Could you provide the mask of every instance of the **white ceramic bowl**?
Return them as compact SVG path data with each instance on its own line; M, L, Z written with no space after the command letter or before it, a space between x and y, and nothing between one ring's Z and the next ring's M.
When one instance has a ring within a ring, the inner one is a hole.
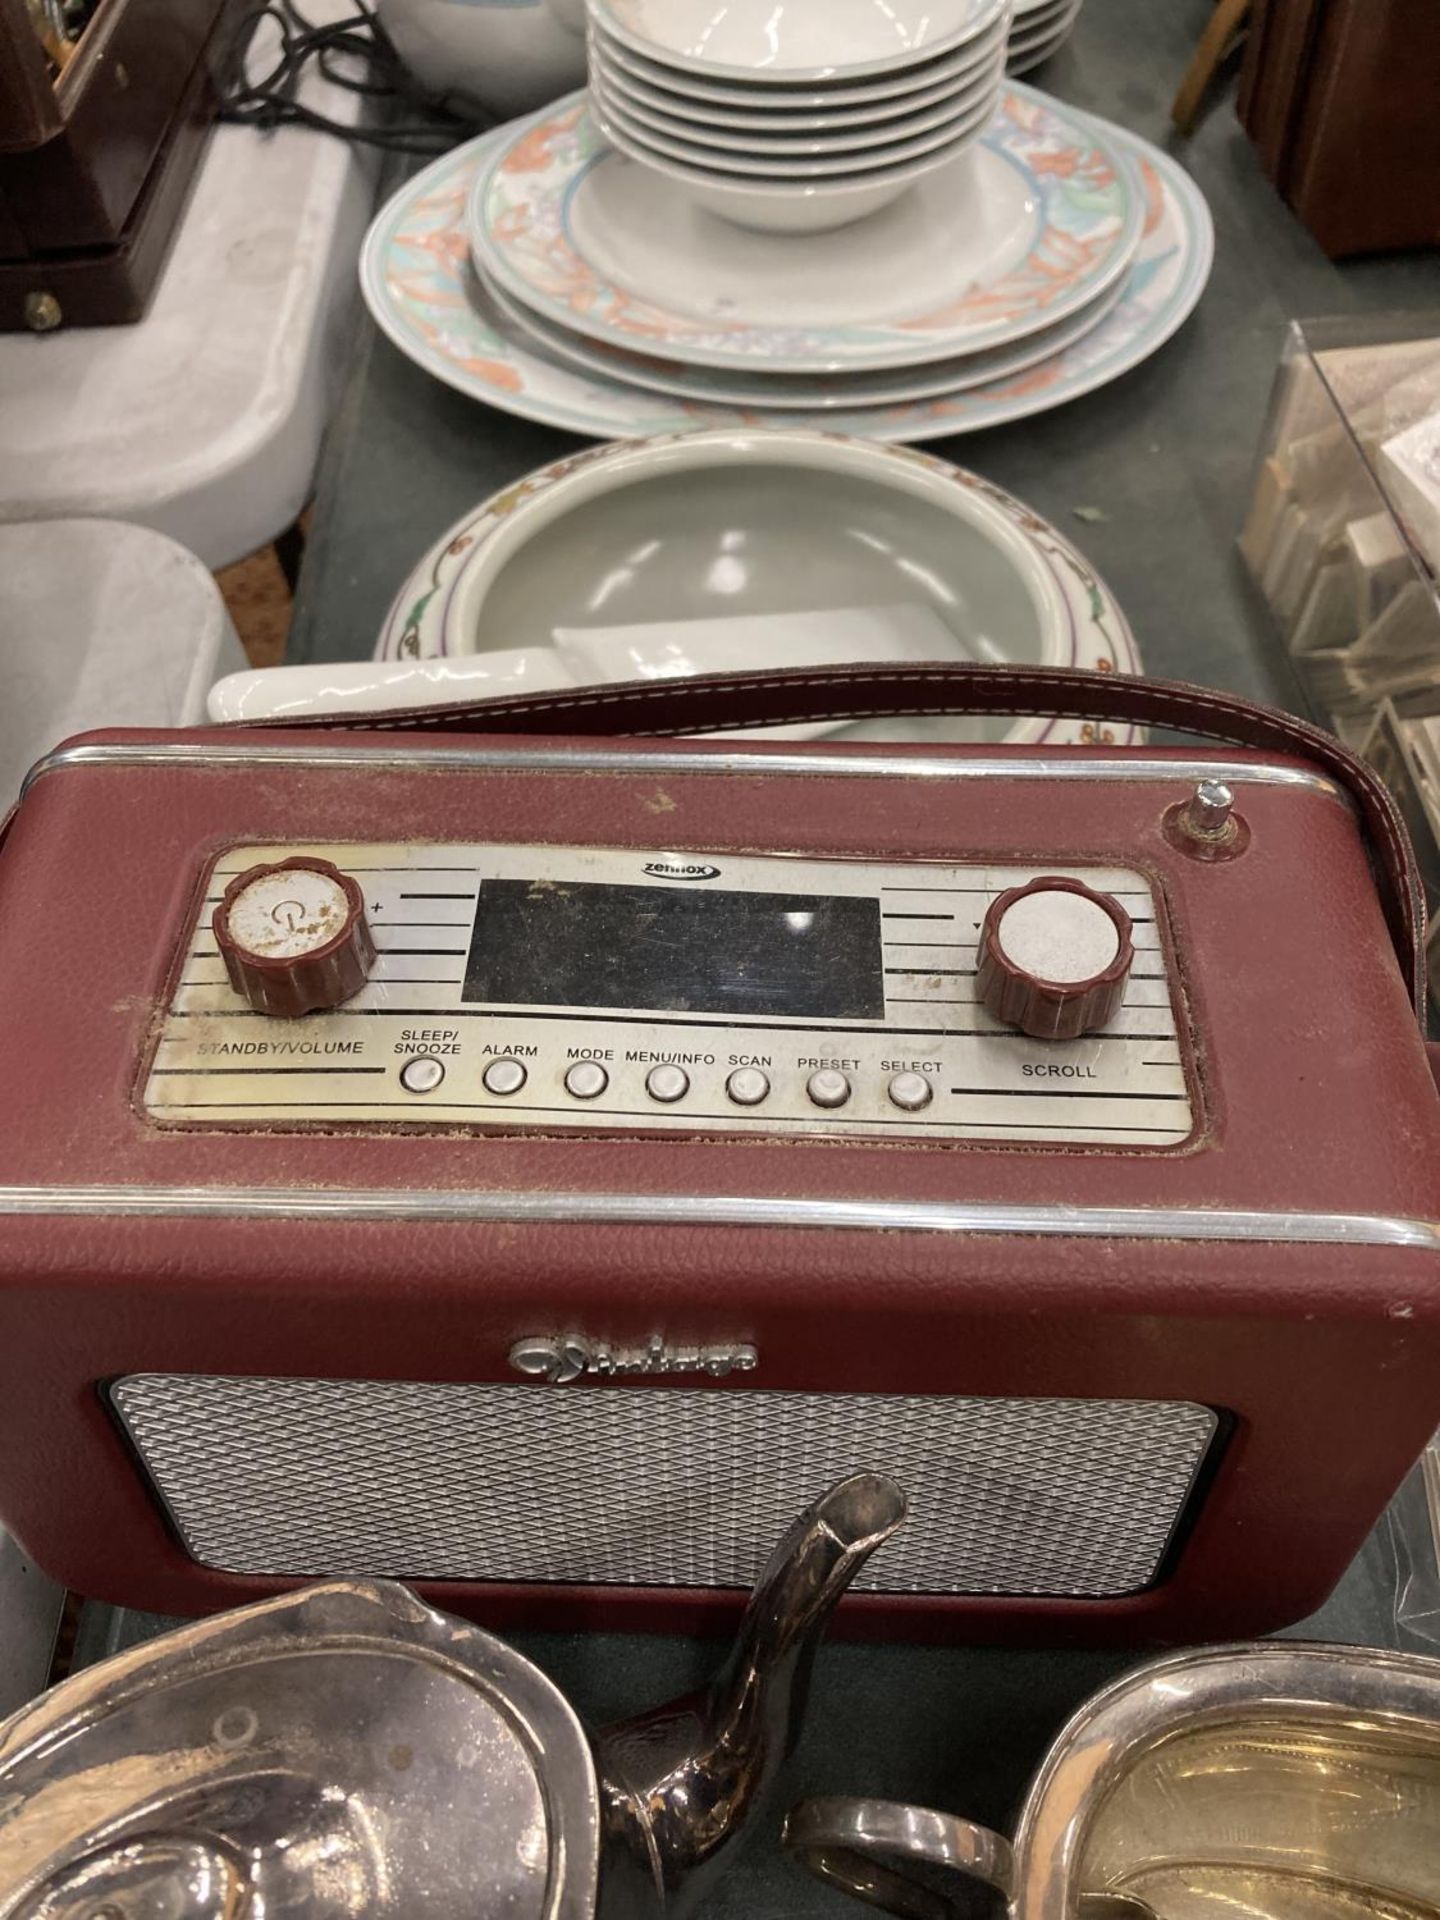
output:
M974 45L956 71L907 90L852 102L845 93L822 96L816 106L814 94L785 95L774 105L767 97L741 107L688 93L637 71L633 61L626 65L619 49L592 32L589 41L590 61L602 63L607 79L623 79L626 95L669 115L709 129L775 134L797 132L836 133L865 128L875 122L903 118L943 102L965 86L987 62L1006 35L1003 22Z
M636 162L680 181L698 206L736 225L757 231L790 234L817 233L849 225L889 207L916 181L947 166L963 170L957 179L957 194L964 189L971 149L989 119L993 106L984 103L963 130L935 149L901 165L860 170L827 178L786 179L732 174L671 159L629 133L597 103L597 118L609 142Z
M977 52L988 48L994 32L1010 33L1009 9L971 42L887 75L852 77L844 75L819 81L749 82L704 77L648 58L614 37L595 14L588 23L589 45L602 47L608 59L632 77L681 96L701 109L717 107L750 113L854 111L898 101L923 90L963 78L976 64Z
M1028 20L1012 34L1008 45L1007 68L1010 73L1024 72L1048 58L1062 46L1073 31L1080 9L1078 0L1072 1L1053 18L1047 14L1041 24L1033 24Z
M546 644L562 629L912 603L940 614L969 657L1039 662L1056 658L1066 626L1065 602L1035 546L1004 512L975 490L956 486L950 470L905 451L821 433L721 431L617 445L537 491L467 555L455 576L446 611L447 638L461 653Z
M1005 58L1005 41L998 37L986 62L963 82L916 111L836 128L778 125L766 130L739 128L695 117L687 118L655 104L601 54L591 55L591 88L603 88L608 99L640 129L723 160L726 155L792 161L877 152L885 153L905 142L941 132L974 107L985 94L994 97L996 75Z
M617 130L643 149L701 170L783 183L792 180L827 180L882 167L902 166L973 132L979 119L988 119L997 99L1004 66L1004 48L1000 48L993 67L958 106L952 106L934 126L888 138L862 141L835 146L817 142L797 152L788 142L713 145L654 126L653 117L643 118L612 89L598 68L591 68L590 91L599 124L612 141Z
M786 503L798 497L796 463L815 462L817 446L830 450L859 446L883 458L865 469L882 489L905 466L911 483L923 474L939 491L926 494L927 506L948 516L939 567L926 596L911 495L890 492L886 510L895 513L903 538L889 541L894 572L884 566L885 534L871 521L847 531L833 518L819 525L832 558L837 548L855 548L859 533L883 533L880 547L858 539L870 569L861 582L848 570L846 582L884 605L899 597L939 611L968 653L1019 663L1037 657L1043 663L1134 673L1141 662L1125 617L1103 581L1059 531L990 482L909 448L878 447L823 434L694 434L587 448L504 489L461 518L425 555L396 595L375 650L379 662L450 661L458 670L509 648L502 625L522 579L506 557L529 572L563 549L572 572L569 592L554 581L544 612L521 609L520 638L548 644L556 627L806 609L808 597L839 604L839 592L819 596L781 552L777 566L771 529L746 491L728 503L741 517L707 523L688 507L670 536L673 505L696 462L707 463L732 490L746 463L774 464ZM1099 733L1077 721L1038 719L967 727L966 722L865 722L870 737L946 736L1123 744L1138 737L1131 728ZM1031 610L998 639L982 625L999 611L990 583L1019 545L1030 553L1016 560L1009 591ZM627 495L621 514L641 513L643 537L637 541L590 502L623 476ZM1019 581L1037 560L1051 578L1033 599ZM1039 654L1023 652L1037 604L1043 607ZM687 549L680 592L673 585L682 539ZM970 564L978 543L986 554L983 568ZM758 522L760 549L749 545L749 529ZM783 655L756 664L791 665ZM544 542L523 553L534 533ZM711 448L728 448L728 465Z
M788 6L768 0L628 0L589 0L591 14L609 34L639 53L680 70L753 82L794 82L885 74L908 68L971 41L1009 9L1009 0L804 0Z
M517 9L510 0L377 0L378 18L410 72L435 99L458 112L508 118L531 110L583 84L586 69L583 8L577 0L541 0L535 5Z
M939 612L970 656L1139 673L1139 651L1113 595L1065 537L1022 503L974 475L906 447L884 447L825 434L725 433L586 447L485 501L436 542L395 597L375 659L467 661L519 645L546 645L558 628L812 609L818 600L831 605L908 601ZM990 723L899 721L862 723L859 737L932 737L1122 743L1136 736L1128 727L1100 733L1065 719ZM803 502L803 545L788 513ZM756 665L788 664L773 653Z

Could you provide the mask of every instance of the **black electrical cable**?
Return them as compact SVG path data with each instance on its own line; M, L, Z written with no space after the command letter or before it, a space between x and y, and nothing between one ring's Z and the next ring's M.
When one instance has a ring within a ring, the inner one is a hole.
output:
M319 26L305 18L295 0L269 0L243 22L231 55L231 72L221 91L220 119L269 130L286 125L303 125L382 150L425 155L443 152L480 123L454 116L432 103L409 75L367 0L354 0L356 12L340 20ZM300 81L312 62L323 79L385 105L373 124L353 124L336 120L299 99ZM257 35L268 20L278 36L278 48L269 71L255 73ZM400 107L423 116L409 121L397 116Z

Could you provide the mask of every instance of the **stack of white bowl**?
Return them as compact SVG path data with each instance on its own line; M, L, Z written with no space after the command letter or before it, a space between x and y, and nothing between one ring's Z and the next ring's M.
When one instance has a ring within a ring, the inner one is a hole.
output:
M607 140L633 160L682 182L698 204L743 226L777 232L814 232L846 224L891 203L920 177L951 163L978 139L992 115L1003 82L1012 0L820 0L820 4L731 8L710 0L589 0L590 85L595 113ZM1079 0L1059 0L1069 11Z
M1080 13L1083 0L1015 0L1006 69L1013 74L1027 71L1049 58L1068 38Z

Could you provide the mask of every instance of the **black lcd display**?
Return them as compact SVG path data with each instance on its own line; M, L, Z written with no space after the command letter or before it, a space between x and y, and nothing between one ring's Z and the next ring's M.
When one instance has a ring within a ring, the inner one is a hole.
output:
M881 1020L885 1014L879 906L875 899L714 890L710 885L648 887L541 880L486 880L482 886L465 974L464 999L487 1004L605 1008L843 1020Z

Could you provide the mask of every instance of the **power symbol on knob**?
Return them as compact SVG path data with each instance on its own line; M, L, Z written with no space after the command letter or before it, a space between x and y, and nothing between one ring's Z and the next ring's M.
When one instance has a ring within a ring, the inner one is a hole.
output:
M212 928L232 986L259 1012L288 1018L339 1006L361 990L376 957L366 918L363 895L357 882L326 860L297 856L276 864L254 866L230 881L213 916Z
M1070 1040L1105 1026L1119 1009L1134 955L1131 920L1117 901L1074 880L1050 875L1003 893L991 904L981 930L976 987L983 1005L997 1019L1039 1040Z

